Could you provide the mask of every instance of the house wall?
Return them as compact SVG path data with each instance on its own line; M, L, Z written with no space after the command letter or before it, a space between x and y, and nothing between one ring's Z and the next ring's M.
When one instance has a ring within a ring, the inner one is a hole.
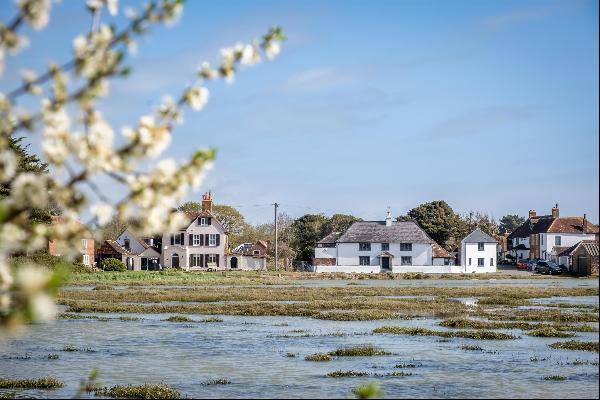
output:
M316 247L315 250L315 259L324 258L336 258L337 256L337 248L335 247L331 248L321 247Z
M572 258L573 267L573 271L579 274L586 275L597 275L599 272L599 261L598 256L590 256L587 252L583 246L579 246L573 253ZM581 264L580 256L585 256L587 260L586 261L587 267Z
M445 266L445 258L444 258L436 257L438 258L433 258L432 263L432 265L437 266ZM454 259L450 259L450 265L454 265Z
M219 269L225 269L226 265L225 254L225 250L227 243L227 238L223 228L213 216L212 225L198 225L197 218L183 231L164 233L162 238L163 248L161 256L161 264L166 268L172 268L172 257L176 252L179 257L179 264L181 269L190 270L189 259L191 254L218 254L219 258ZM189 240L189 234L220 234L220 242L218 246L194 246ZM170 239L172 234L178 234L184 232L184 240L183 245L171 245Z
M494 243L485 243L483 252L478 250L478 243L467 243L461 242L461 266L464 273L478 272L476 273L485 272L496 272L497 260L497 245ZM478 258L484 258L484 267L478 267ZM468 262L471 257L471 266ZM491 259L493 259L493 265L491 265Z
M237 261L237 268L232 270L266 270L266 258L262 257L255 257L235 254L227 255L227 268L231 270L231 260L236 257Z
M125 248L125 240L129 239L130 245L130 251L137 254L144 252L145 248L134 235L130 233L128 229L124 229L126 230L120 234L116 241L118 244Z
M547 260L551 260L556 254L553 249L556 245L555 244L555 237L560 236L561 238L561 242L560 247L569 247L574 245L584 240L594 240L596 234L575 234L569 233L565 234L561 233L543 233L539 235L543 238L543 244L540 244L540 251L541 249L540 258Z
M359 266L359 256L370 256L370 266L380 266L380 260L377 256L381 254L381 243L371 243L371 251L359 251L359 243L338 243L337 252L337 265L346 266ZM394 256L391 261L392 266L401 266L401 256L412 256L412 265L432 265L432 244L412 243L412 251L400 251L400 243L390 243L388 252Z

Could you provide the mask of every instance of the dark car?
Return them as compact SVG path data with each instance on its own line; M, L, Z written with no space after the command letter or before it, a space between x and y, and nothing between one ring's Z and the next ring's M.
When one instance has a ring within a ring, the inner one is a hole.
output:
M563 273L562 269L555 263L551 261L538 261L536 264L535 271L541 274L545 274L558 275Z

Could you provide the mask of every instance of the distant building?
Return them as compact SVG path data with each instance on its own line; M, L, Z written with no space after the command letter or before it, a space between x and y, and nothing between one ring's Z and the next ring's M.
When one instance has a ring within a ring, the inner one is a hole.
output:
M186 270L225 270L227 265L226 255L227 243L227 233L225 228L212 213L212 197L210 192L204 194L202 198L202 212L188 213L188 223L177 231L171 232L165 232L162 236L162 245L161 264L166 268L180 268Z
M227 256L227 262L230 270L266 270L266 253L268 246L266 242L260 240L255 243L244 243L234 248Z
M550 215L538 216L534 210L530 210L528 220L522 225L509 235L511 253L520 258L551 260L559 263L558 255L568 248L584 240L595 240L598 234L598 226L588 221L585 214L581 217L560 217L560 210L557 203L552 209Z
M436 243L433 244L433 248L432 265L455 265L455 256L454 256Z
M102 260L109 258L113 258L121 260L127 267L128 270L142 271L147 270L157 270L161 269L160 260L160 254L158 250L139 238L131 232L129 228L124 228L115 240L105 240L97 250L96 263L98 268L102 268Z
M460 246L460 261L463 272L467 273L478 272L496 272L497 262L497 249L498 241L479 229L476 229L462 240Z
M599 245L597 240L584 240L564 250L558 254L559 263L568 267L570 271L582 275L597 275L599 271Z
M77 250L80 254L78 261L82 262L83 265L93 267L95 256L95 243L91 235L86 235L85 237L81 237L80 242L80 246ZM49 241L48 246L48 254L55 256L61 256L64 251L64 249L59 248L56 241ZM56 229L59 225L67 223L67 222L62 216L51 216L51 226ZM87 227L79 222L76 223L80 224L87 232Z

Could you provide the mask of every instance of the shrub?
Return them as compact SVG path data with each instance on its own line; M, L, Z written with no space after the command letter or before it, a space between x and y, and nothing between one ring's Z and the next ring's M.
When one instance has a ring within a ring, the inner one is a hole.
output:
M0 379L0 388L5 389L49 389L60 388L64 386L64 384L56 379L51 377L43 377L45 378L31 379Z
M102 261L102 266L104 271L110 271L123 272L127 270L127 268L125 264L121 261L113 258L109 258Z
M181 397L180 391L166 384L144 384L142 385L119 385L108 388L95 389L94 392L97 396L103 396L115 398L153 399L177 399Z
M306 361L330 361L333 359L332 358L329 354L325 353L314 353L316 354L308 355L305 358Z
M596 352L598 353L599 349L599 342L589 342L575 341L573 340L571 341L556 342L549 345L549 347L556 349L575 350L585 351Z

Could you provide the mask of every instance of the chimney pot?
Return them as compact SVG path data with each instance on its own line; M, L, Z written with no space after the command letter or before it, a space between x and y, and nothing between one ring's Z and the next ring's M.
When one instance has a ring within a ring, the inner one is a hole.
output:
M534 210L529 210L529 218L533 218L536 217L536 211Z
M212 198L211 193L210 191L202 195L202 211L212 213Z
M555 206L551 211L552 217L553 218L559 218L559 207L557 202Z

